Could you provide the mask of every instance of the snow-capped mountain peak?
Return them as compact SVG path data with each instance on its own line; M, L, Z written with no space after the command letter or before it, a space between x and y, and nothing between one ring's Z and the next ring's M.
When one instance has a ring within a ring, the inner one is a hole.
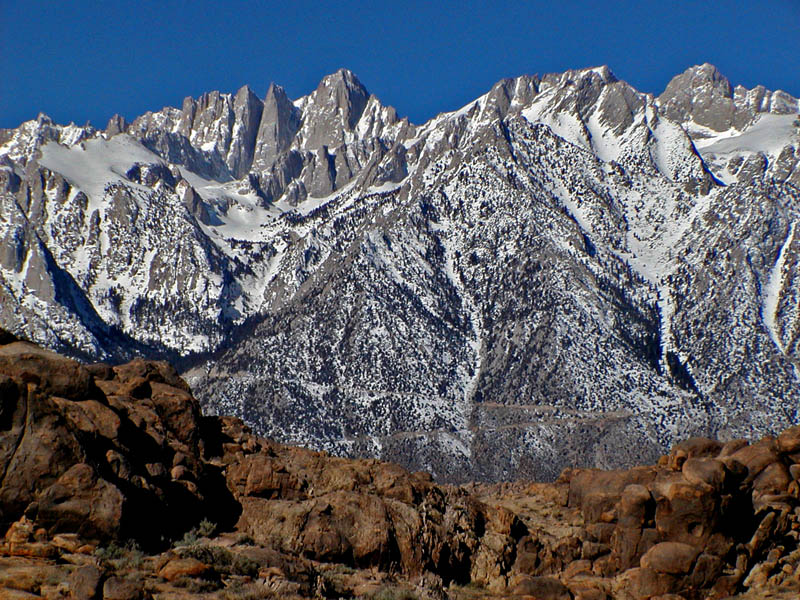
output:
M379 456L432 470L443 479L553 476L565 464L617 465L658 453L676 438L695 433L727 437L763 433L796 420L800 279L797 275L800 171L798 101L784 92L735 87L710 64L677 75L658 98L638 91L603 67L503 80L463 107L416 126L382 103L347 69L328 75L309 95L293 100L275 83L260 97L246 86L231 94L213 91L131 120L115 116L103 131L39 118L0 133L0 324L50 347L92 359L119 360L134 354L168 357L180 363L208 409L241 414L265 434L342 453Z

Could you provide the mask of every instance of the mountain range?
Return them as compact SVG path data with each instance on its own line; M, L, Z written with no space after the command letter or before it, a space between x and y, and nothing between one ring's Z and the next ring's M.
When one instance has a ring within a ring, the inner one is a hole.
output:
M0 133L0 326L74 358L117 363L138 355L175 361L207 411L240 416L262 435L347 456L371 456L430 471L439 481L553 479L568 464L611 468L654 459L679 438L699 434L726 439L766 435L799 421L800 239L800 103L786 92L736 86L706 63L674 77L660 96L641 93L602 67L504 80L465 107L416 126L379 100L347 69L327 76L311 94L294 100L273 83L262 99L247 86L232 94L213 92L132 120L114 116L105 129L57 124L44 115Z

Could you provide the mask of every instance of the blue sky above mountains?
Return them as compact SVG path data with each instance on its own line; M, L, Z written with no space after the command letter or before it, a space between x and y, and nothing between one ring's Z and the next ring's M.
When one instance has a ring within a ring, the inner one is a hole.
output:
M13 127L43 111L59 122L93 123L101 127L115 111L129 118L166 105L179 106L183 97L215 89L230 92L247 83L261 96L272 80L282 85L293 98L310 92L323 76L343 66L355 72L370 91L418 123L442 111L456 109L482 93L500 78L608 64L616 75L643 91L659 94L671 77L693 64L712 62L735 84L766 86L800 96L800 1L792 0L697 2L632 1L498 2L235 2L8 2L0 0L0 127Z

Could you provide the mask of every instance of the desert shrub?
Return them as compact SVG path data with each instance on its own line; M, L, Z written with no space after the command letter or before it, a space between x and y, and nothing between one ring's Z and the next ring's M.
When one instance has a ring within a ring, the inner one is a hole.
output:
M371 597L371 600L417 600L417 596L408 590L389 587L383 587Z
M357 573L356 569L345 564L341 563L331 563L326 565L325 566L325 574L343 574L347 575Z
M123 547L118 545L115 541L111 541L107 546L99 546L94 551L94 555L102 561L109 561L122 558L124 551Z
M217 525L207 519L203 519L198 525L195 529L198 535L202 537L210 537L215 534L217 529Z
M217 529L217 525L207 519L203 519L199 524L188 531L184 534L183 538L177 541L173 545L173 547L192 546L197 544L201 538L213 536Z
M183 538L174 542L173 547L177 548L189 546L193 546L199 543L199 538L195 529L192 529L184 534Z
M144 560L144 554L134 540L128 540L122 546L113 540L105 547L99 547L95 549L94 554L101 562L113 564L117 568L140 568Z
M259 564L245 556L232 552L222 547L203 545L198 544L185 547L181 551L181 556L193 558L213 567L219 573L225 575L236 575L254 577L258 575L259 568Z
M220 581L206 579L187 577L179 577L172 582L173 586L183 589L190 593L195 594L199 593L212 592L220 589L221 585Z
M265 590L261 587L255 588L239 584L229 586L222 594L224 600L270 600L280 598L274 591Z

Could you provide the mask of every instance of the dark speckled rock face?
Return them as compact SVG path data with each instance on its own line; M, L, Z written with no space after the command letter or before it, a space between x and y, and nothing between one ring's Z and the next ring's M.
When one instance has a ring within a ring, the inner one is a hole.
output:
M740 86L733 87L729 80L712 65L706 63L689 69L673 78L658 99L664 113L667 117L682 123L691 120L695 123L717 132L723 132L733 128L743 131L760 113L787 114L797 114L797 100L781 90L773 92L765 89L762 85L750 90Z
M733 89L730 82L712 65L705 64L688 70L672 79L659 99L664 108L665 115L680 122L688 117L693 119L698 124L719 132L724 131L735 125L740 128L753 118L752 114L736 106L733 100Z
M0 135L0 324L51 349L79 357L117 362L138 355L175 360L207 410L239 415L265 435L350 456L378 457L429 470L442 481L554 478L565 465L620 467L660 454L677 438L703 434L727 439L762 434L796 422L800 279L798 275L800 160L798 101L784 92L734 86L710 64L678 74L659 98L638 92L604 67L504 80L463 108L415 126L381 103L349 70L328 75L310 95L292 100L275 84L262 97L246 86L234 94L213 92L132 120L112 119L106 130L55 124L44 115Z

